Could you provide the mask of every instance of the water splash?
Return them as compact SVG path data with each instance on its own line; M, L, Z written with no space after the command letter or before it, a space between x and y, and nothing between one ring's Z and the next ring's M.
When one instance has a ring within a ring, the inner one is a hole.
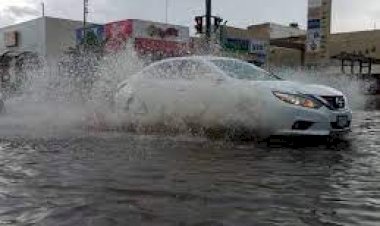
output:
M75 130L84 131L88 129L132 129L146 132L153 129L166 130L183 133L192 133L200 127L203 134L205 128L228 128L247 127L259 130L264 128L268 119L277 112L269 112L263 115L261 110L265 104L258 98L259 88L250 83L245 86L239 86L228 81L222 84L218 84L217 80L212 82L195 81L186 87L178 87L178 83L165 82L170 89L160 89L136 82L128 85L153 107L149 110L137 99L133 100L135 113L119 113L125 110L125 106L114 106L116 88L150 63L139 57L130 46L126 50L101 58L91 55L71 57L64 60L51 60L35 66L27 65L24 76L24 81L17 92L7 101L7 114L0 119L0 127L9 129L0 131L3 134L40 134L44 135ZM341 90L348 96L352 106L357 109L361 107L365 96L361 94L359 81L340 75L332 75L324 72L287 70L281 69L278 74L285 79L300 81L307 83L325 84ZM282 123L281 114L277 114L278 124ZM218 74L211 72L211 77ZM128 97L123 96L126 102Z

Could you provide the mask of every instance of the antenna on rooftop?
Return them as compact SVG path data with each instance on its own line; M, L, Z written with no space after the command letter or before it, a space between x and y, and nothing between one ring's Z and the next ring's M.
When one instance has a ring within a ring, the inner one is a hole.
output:
M41 2L42 16L43 17L45 17L45 5L43 1Z

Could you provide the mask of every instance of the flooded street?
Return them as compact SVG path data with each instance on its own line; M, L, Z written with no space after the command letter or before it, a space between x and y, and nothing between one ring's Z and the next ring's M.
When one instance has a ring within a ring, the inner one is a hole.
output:
M380 111L357 111L352 134L344 141L326 144L297 145L277 144L273 145L235 144L190 137L145 136L117 133L82 133L46 138L32 138L12 136L0 140L0 225L222 225L377 225L380 220Z

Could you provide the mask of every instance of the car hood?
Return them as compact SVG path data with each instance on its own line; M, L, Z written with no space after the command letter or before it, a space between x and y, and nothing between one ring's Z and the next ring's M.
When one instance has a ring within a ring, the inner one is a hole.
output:
M253 82L259 86L271 89L271 91L276 91L295 94L303 94L319 96L342 96L343 94L342 92L331 87L323 85L311 84L307 84L298 82L286 81L261 81L257 82Z

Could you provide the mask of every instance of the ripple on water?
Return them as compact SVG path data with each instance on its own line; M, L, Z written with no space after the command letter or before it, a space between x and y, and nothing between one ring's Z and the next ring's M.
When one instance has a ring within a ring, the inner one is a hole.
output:
M380 220L380 157L379 148L380 112L357 112L353 132L346 141L329 144L286 145L242 144L209 141L203 138L147 136L113 133L105 133L75 137L77 135L54 138L11 138L0 141L0 224L75 225L323 225L377 225Z

